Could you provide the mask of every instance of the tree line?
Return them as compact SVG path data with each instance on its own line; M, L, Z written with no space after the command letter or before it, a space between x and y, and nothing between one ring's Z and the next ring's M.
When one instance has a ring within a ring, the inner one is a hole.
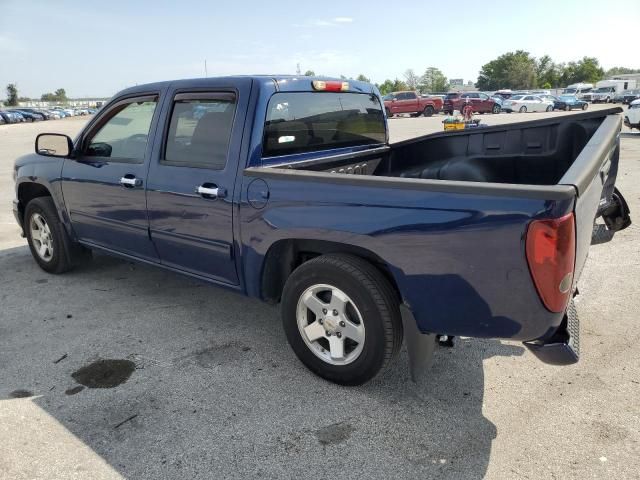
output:
M508 52L482 66L475 86L481 90L494 90L502 88L519 89L542 88L556 88L565 87L570 84L583 82L594 83L611 76L624 73L640 73L640 69L634 69L623 67L615 67L605 71L600 64L597 58L585 56L581 59L564 63L555 62L548 54L536 59L528 52L521 50L513 52Z
M581 60L566 62L556 62L548 55L536 58L521 49L514 52L508 52L482 66L475 86L480 90L512 89L517 90L537 88L561 88L574 83L594 83L614 75L640 73L640 69L624 67L614 67L605 71L597 58L585 56ZM447 92L451 87L450 82L440 69L429 66L421 76L412 69L407 69L403 75L403 79L387 79L383 82L375 84L383 95L396 91L407 90L416 90L422 93ZM370 82L365 75L361 74L355 79ZM316 75L312 70L308 70L305 75ZM342 79L348 79L343 74Z
M579 60L565 63L556 63L548 54L537 59L522 49L514 52L508 52L482 66L475 86L480 90L497 90L502 88L518 90L536 88L561 88L570 84L582 82L593 83L615 75L640 73L640 69L621 67L613 67L606 71L601 67L597 58L586 56ZM440 69L433 67L428 67L421 76L412 69L407 69L403 75L404 79L386 79L381 83L375 83L382 95L401 90L416 90L422 93L447 92L451 86L449 81ZM9 106L17 106L19 101L29 101L31 98L19 97L17 84L8 84L6 88L6 97L5 104ZM41 97L41 101L64 102L68 100L65 89L60 87L53 93L44 93ZM355 80L371 83L369 78L360 73ZM315 76L314 70L306 70L304 76ZM346 80L354 78L341 75L340 78Z
M8 106L17 106L20 101L30 101L33 99L26 97L19 97L18 86L14 83L6 85L6 99L4 103ZM64 88L59 88L53 93L45 93L41 95L41 101L62 102L69 101Z

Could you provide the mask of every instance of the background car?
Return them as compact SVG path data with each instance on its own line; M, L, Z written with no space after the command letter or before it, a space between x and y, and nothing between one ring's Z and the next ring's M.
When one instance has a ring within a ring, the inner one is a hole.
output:
M41 120L46 120L50 118L50 115L41 110L30 107L21 107L20 110L22 112L27 112L37 117Z
M9 111L0 110L0 116L6 124L20 123L22 121L19 114Z
M636 128L636 129L640 130L640 98L631 102L628 109L624 113L624 124L628 127L632 129Z
M554 102L553 108L556 110L564 110L568 111L574 109L579 109L586 110L588 107L588 102L579 99L574 95L560 95Z
M636 89L632 90L628 90L624 92L623 101L622 103L626 104L630 104L635 100L640 99L640 89Z
M624 96L627 91L622 91L624 92L616 93L614 96L612 100L612 103L624 103Z
M460 111L467 104L471 105L474 113L498 113L502 110L500 104L486 94L479 92L467 92L463 93L449 93L445 98L443 106L443 111L450 115L456 110Z
M552 111L554 108L554 103L550 101L541 99L540 97L532 95L515 95L503 102L502 109L508 112L520 112L518 113Z
M43 116L35 114L25 110L11 109L13 110L9 110L13 112L18 112L25 120L27 122L31 122L43 120Z

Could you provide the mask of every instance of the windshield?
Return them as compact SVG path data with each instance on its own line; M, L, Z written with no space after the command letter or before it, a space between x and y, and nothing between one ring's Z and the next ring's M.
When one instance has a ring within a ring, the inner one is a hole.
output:
M524 95L515 95L510 98L510 100L522 100L524 97Z
M286 93L275 93L271 98L268 105L263 144L263 157L307 152L359 145L381 144L386 142L386 131L383 111L378 96L371 94L319 92L304 92Z

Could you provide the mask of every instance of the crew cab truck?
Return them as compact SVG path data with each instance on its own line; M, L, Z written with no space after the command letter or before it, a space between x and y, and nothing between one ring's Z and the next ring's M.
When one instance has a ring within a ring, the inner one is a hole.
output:
M387 117L391 117L396 114L408 113L417 116L423 115L429 117L438 112L442 109L442 99L435 97L423 97L415 91L401 91L390 93L384 97L384 105Z
M313 78L256 76L183 80L137 86L116 94L74 140L61 134L41 134L35 140L35 152L16 160L14 214L24 232L35 261L48 273L61 273L90 258L92 249L153 265L281 305L281 315L287 339L300 360L314 373L339 384L354 385L368 381L397 354L405 338L413 377L427 366L439 335L501 338L521 341L545 363L570 364L578 359L578 323L570 302L588 253L595 218L601 215L610 230L620 230L630 224L627 205L615 186L619 155L620 109L614 109L491 127L472 132L443 132L389 145L384 106L376 88L366 83Z

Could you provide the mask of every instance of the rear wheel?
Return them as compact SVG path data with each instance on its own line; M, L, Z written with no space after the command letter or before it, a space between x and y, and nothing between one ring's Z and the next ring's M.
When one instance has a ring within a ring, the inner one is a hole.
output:
M345 385L359 385L373 378L382 368L386 366L399 350L402 342L402 326L397 296L389 283L377 269L361 258L349 255L331 254L318 257L303 264L294 271L287 280L282 297L282 316L284 329L289 343L298 357L311 371L328 380Z
M492 113L495 114L496 114L500 113L501 109L500 105L496 104L494 104L492 109Z
M387 118L392 118L393 115L389 109L387 109L389 108L385 109Z
M521 108L520 106L519 112L521 113L525 113L527 112L527 108L526 106L522 106Z
M571 109L570 105L568 104L566 104L565 109L565 111L570 111Z
M546 111L546 112L550 112L553 111L553 107L554 106L551 105L547 106Z
M581 110L587 110L588 106L588 104L586 103L584 103L581 108L583 109Z
M433 106L429 105L427 105L424 110L422 114L426 117L430 117L434 114L434 110Z
M52 198L47 196L33 199L26 205L24 220L24 229L31 252L38 265L44 270L50 273L62 273L72 269L76 264L90 256L90 251L71 240L64 227L60 221Z

